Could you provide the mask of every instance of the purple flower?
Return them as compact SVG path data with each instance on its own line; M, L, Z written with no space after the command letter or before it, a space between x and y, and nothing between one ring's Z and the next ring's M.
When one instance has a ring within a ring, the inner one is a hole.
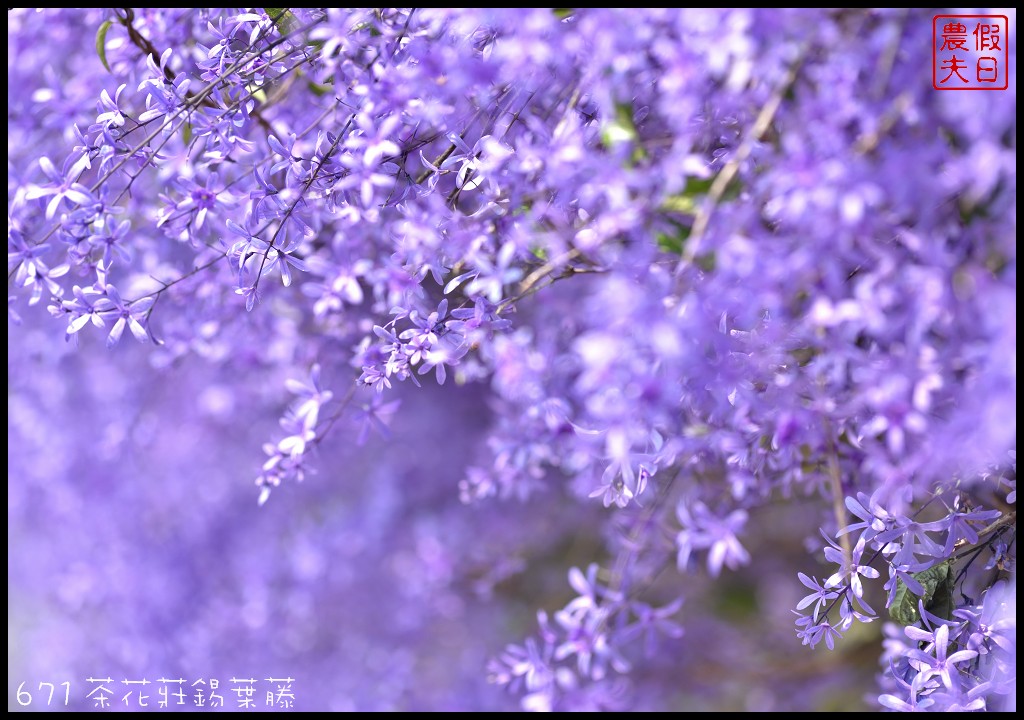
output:
M226 222L229 230L243 239L233 243L228 252L229 257L233 258L241 275L246 267L259 274L260 279L277 266L281 276L283 286L288 287L292 283L291 266L302 272L308 271L305 262L291 254L299 247L300 239L283 240L279 237L274 245L254 235L238 224L229 219Z
M123 127L125 123L125 117L119 106L120 98L127 84L121 84L116 91L113 100L105 89L102 91L100 99L100 109L104 111L96 117L96 124L102 126L104 130L109 131Z
M41 706L38 668L61 667L82 678L105 666L151 676L181 646L212 672L254 664L292 668L309 709L432 709L659 710L692 700L706 710L730 701L703 682L712 667L757 706L806 711L865 676L847 665L861 653L835 655L826 678L805 677L793 693L791 649L778 640L779 601L798 603L800 641L832 647L858 622L874 621L867 584L886 568L886 591L920 592L920 627L885 631L876 697L901 710L1009 709L1015 686L1013 588L997 581L1015 569L1016 321L1016 85L1001 93L924 92L915 78L931 59L933 16L923 10L672 8L150 8L17 10L9 10L9 466L11 607L36 608L11 672ZM760 600L756 617L721 617L723 593L688 582L689 571L715 577L742 565ZM515 700L481 689L483 658L520 628L524 602L561 607L488 668ZM153 345L100 357L64 346L92 325L113 345L127 329ZM234 510L252 468L261 505L277 487L288 497L257 515ZM685 591L689 644L667 643ZM561 598L544 579L571 566L571 596ZM806 541L807 522L825 528L826 546ZM341 397L320 383L319 365L345 389ZM387 429L393 434L362 452L357 443ZM149 631L122 627L131 618L155 619ZM300 288L268 289L268 272Z
M103 227L101 231L88 237L87 241L94 247L102 250L102 262L105 268L110 268L115 255L121 261L127 263L131 261L132 256L127 247L129 241L128 234L130 227L130 222L126 220L114 224L111 219L110 223Z
M436 379L439 385L443 385L447 376L446 365L456 365L466 353L468 349L460 343L454 343L450 340L443 339L439 344L430 348L423 356L423 361L420 365L418 372L422 375L434 368Z
M391 385L388 373L382 368L375 366L364 366L359 381L374 388L378 393L386 389L390 389Z
M977 529L971 525L972 522L983 523L988 522L1000 517L1001 513L997 510L972 510L960 511L960 496L957 496L954 506L946 517L938 523L940 529L946 529L948 533L943 552L945 556L951 555L955 547L962 543L974 545L979 539Z
M65 263L52 268L41 258L51 250L51 246L45 242L31 247L26 243L22 234L16 230L9 229L9 243L12 249L8 256L8 268L13 268L14 281L17 286L33 288L30 304L36 304L41 298L44 286L55 297L61 296L63 291L55 280L66 274L70 267Z
M809 616L801 616L795 621L798 628L797 635L803 644L813 648L823 640L830 651L835 648L835 641L842 638L841 632L826 619L818 621Z
M477 268L465 290L470 297L483 296L493 303L497 303L501 301L504 295L504 286L515 282L522 278L522 270L514 266L516 248L514 244L509 242L504 244L492 260L489 255L481 253L476 256L474 264Z
M246 283L247 284L242 284L234 290L235 294L241 295L245 299L246 309L249 313L252 311L255 305L260 298L260 293L255 285Z
M635 617L635 621L623 630L623 637L630 640L635 636L640 636L643 644L645 655L649 657L654 657L658 648L658 641L659 635L674 639L678 639L684 635L684 628L670 619L679 612L684 600L680 597L659 609L645 603L637 601L631 602L629 606Z
M172 48L167 48L160 57L159 64L154 60L152 55L147 55L146 60L149 77L141 82L138 89L146 93L146 110L140 114L138 119L140 123L147 123L157 118L174 117L184 104L191 81L184 73L179 73L168 82L170 60L173 53ZM170 132L171 124L166 121L162 127L164 132Z
M123 300L114 286L109 284L102 288L105 296L95 301L94 306L106 320L114 320L106 343L108 348L113 348L119 341L125 328L129 328L133 336L140 342L144 343L149 340L149 334L144 325L148 318L148 313L156 299L152 296L144 297L130 303Z
M823 534L829 546L824 549L825 558L835 564L839 565L840 569L825 581L825 586L831 588L839 587L848 584L857 598L863 598L863 585L859 576L871 579L879 578L879 572L875 569L860 563L866 544L862 538L852 550L852 557L847 559L843 550L827 536Z
M358 408L356 412L357 422L359 422L359 433L356 441L358 445L363 445L366 441L372 428L385 439L392 437L389 427L391 419L401 405L401 400L384 401L381 395L375 394L365 403Z
M1000 581L987 590L981 607L963 607L954 611L954 616L967 621L969 634L967 649L976 651L980 654L986 654L998 648L1009 654L1015 654L1015 646L1013 639L1015 635L1016 623L1015 617L1011 616L1012 608L1011 590L1005 581Z
M72 335L80 331L90 322L97 327L104 327L105 323L102 313L103 304L99 304L99 300L105 297L104 293L90 287L83 288L75 284L73 288L74 300L66 300L62 302L63 310L71 315L68 326L67 334Z
M734 510L724 517L716 516L700 501L689 503L681 501L677 504L676 513L684 529L677 534L676 542L678 546L678 564L681 569L686 567L691 553L695 550L708 549L708 569L712 576L717 577L724 565L734 570L750 561L750 556L740 543L737 536L744 528L749 514L743 510Z
M821 585L817 579L809 577L802 572L798 574L799 581L814 592L806 596L800 601L796 607L797 610L802 610L814 603L813 619L817 622L819 610L821 606L833 600L839 596L839 592L834 589Z
M888 709L905 712L912 712L923 711L936 703L932 697L918 697L925 691L931 692L935 684L929 682L927 678L917 674L913 681L909 684L902 680L897 673L893 671L892 675L901 688L907 692L906 698L891 694L882 694L878 699L879 703Z
M973 650L959 650L947 655L949 646L949 625L941 624L933 633L915 632L912 636L908 627L908 636L921 642L930 642L931 653L913 648L909 654L911 663L915 665L925 680L934 676L939 677L946 688L951 690L960 686L960 675L956 670L956 665L973 659L979 654ZM957 679L954 683L954 675Z
M51 198L46 207L46 219L52 219L63 201L79 205L85 205L95 201L90 190L77 181L88 165L88 156L82 156L76 159L70 156L65 160L62 171L58 172L50 160L43 155L39 160L39 166L50 182L48 185L34 185L29 188L25 196L28 200L47 197Z
M161 226L168 223L178 225L183 221L187 222L192 232L202 230L209 215L234 205L236 199L220 184L218 173L211 173L202 184L190 177L179 177L176 183L184 196L179 200L168 199L168 206L162 209L157 224Z
M891 514L877 501L876 496L880 493L876 492L874 496L869 497L863 493L857 493L856 499L849 497L844 498L847 509L862 522L853 523L841 529L837 535L841 536L855 530L862 530L861 539L868 544L880 533L892 527L897 519Z
M601 606L603 601L616 602L621 600L621 594L600 585L597 580L598 566L595 562L588 566L586 575L576 567L571 568L568 574L568 581L571 586L579 595L565 607L565 611L571 615L583 615L590 614Z
M319 364L313 364L310 374L310 381L306 383L291 379L286 380L285 385L290 392L298 396L299 401L294 409L295 417L306 420L311 427L316 425L320 410L324 406L334 397L332 392L322 389L320 378L321 368Z
M281 217L285 214L287 206L281 198L279 189L267 179L260 167L256 166L253 171L253 177L256 182L256 187L250 192L249 197L252 202L250 211L252 218L258 222Z
M289 457L294 460L302 456L306 451L307 447L316 437L315 426L317 418L317 413L307 412L304 416L294 412L287 414L281 418L281 425L285 432L289 434L277 443L277 451L283 455Z
M609 641L607 633L607 624L606 611L599 611L580 616L563 611L555 614L555 619L565 634L565 638L557 645L553 656L555 660L563 660L575 656L579 675L598 680L605 678L609 666L621 673L628 672L630 665Z

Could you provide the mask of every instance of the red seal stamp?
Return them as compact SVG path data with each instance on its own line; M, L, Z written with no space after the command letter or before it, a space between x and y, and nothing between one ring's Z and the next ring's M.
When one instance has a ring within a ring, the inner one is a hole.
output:
M933 19L933 87L938 90L1006 90L1009 84L1008 41L1008 18L1004 15L936 15Z

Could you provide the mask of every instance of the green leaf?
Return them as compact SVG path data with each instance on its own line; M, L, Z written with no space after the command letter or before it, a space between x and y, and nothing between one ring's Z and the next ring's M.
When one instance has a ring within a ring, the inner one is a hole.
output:
M311 92L318 97L321 97L330 93L334 90L333 86L331 85L322 84L310 81L308 83L308 87Z
M102 23L99 28L96 36L95 43L97 53L103 65L108 72L112 72L111 68L106 58L105 45L106 35L113 23L114 22L109 20Z
M951 619L953 607L953 575L950 561L947 560L928 569L911 575L923 586L924 596L918 596L911 592L904 582L897 580L897 588L893 602L889 609L889 615L895 621L905 626L914 625L921 619L917 604L922 600L926 610L944 619Z
M687 179L683 190L665 198L659 209L665 213L671 213L666 218L678 231L669 233L658 233L656 237L659 249L682 256L684 247L691 233L691 220L697 216L700 205L704 201L717 176L707 178L691 177ZM694 258L696 265L706 272L713 272L716 265L715 253L706 253ZM727 201L738 197L741 187L739 181L733 180L727 187L721 199Z
M624 142L634 142L638 136L633 119L633 107L631 103L615 102L615 117L603 126L601 132L602 141L605 147L610 148Z
M552 8L553 12L558 19L564 19L572 15L574 8Z
M708 274L715 271L717 260L715 252L708 252L697 256L694 259L695 265Z
M933 593L930 601L926 603L926 610L931 613L945 620L952 620L953 612L956 607L954 600L954 574L950 561L946 561L946 572L944 577L940 580Z
M279 31L283 35L287 34L300 26L295 15L288 8L263 8L267 15L273 20Z
M185 122L182 126L182 136L184 145L187 146L189 145L193 136L193 129L191 123Z
M707 178L688 177L682 194L690 196L694 196L702 194L707 194L714 183L715 175Z
M662 203L662 209L671 212L676 212L688 215L696 215L697 207L694 196L683 193L670 196Z
M692 216L697 214L697 198L707 195L714 181L716 176L705 178L689 177L682 191L666 198L660 209L670 212L676 212ZM739 183L735 181L726 189L722 199L727 200L735 199L739 193Z
M681 256L692 229L689 225L672 218L666 218L667 222L671 226L668 230L657 232L656 237L658 248L663 251Z
M690 229L679 226L679 232L670 234L671 233L659 232L656 236L658 247L662 251L682 256L684 244L690 233Z

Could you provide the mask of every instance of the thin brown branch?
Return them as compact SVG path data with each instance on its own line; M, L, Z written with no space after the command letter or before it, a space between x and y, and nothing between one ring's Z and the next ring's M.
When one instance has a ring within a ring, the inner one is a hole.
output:
M730 184L735 179L741 168L770 127L783 101L795 82L806 53L806 48L802 48L783 80L771 95L760 111L746 136L731 158L715 177L709 190L707 198L698 210L681 264L690 265L696 257L700 248L701 241L707 230L712 216Z

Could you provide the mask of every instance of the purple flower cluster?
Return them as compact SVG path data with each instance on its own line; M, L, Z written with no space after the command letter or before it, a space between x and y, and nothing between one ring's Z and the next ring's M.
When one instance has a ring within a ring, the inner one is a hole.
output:
M630 670L675 658L683 602L696 626L687 577L773 576L764 520L783 502L798 503L821 530L798 538L828 566L807 565L771 605L797 607L797 641L839 650L843 636L889 612L877 703L896 710L1010 709L1015 704L1015 92L937 92L927 81L932 45L931 14L907 10L577 9L313 9L13 10L9 14L9 318L35 329L40 301L97 369L126 362L140 378L204 361L227 376L196 393L202 411L237 447L266 453L257 481L261 510L330 497L328 480L290 488L314 472L347 474L331 462L357 463L362 480L342 483L325 510L365 516L329 548L296 547L306 619L314 617L315 578L344 593L353 585L321 568L327 560L378 542L369 585L386 588L393 570L404 583L385 604L365 611L390 639L465 612L452 588L464 579L481 597L506 596L534 541L512 523L495 528L494 553L473 547L475 537L519 497L515 517L560 515L540 537L589 537L586 556L568 553L570 599L547 590L534 634L500 652L510 638L488 632L488 676L533 710L671 708L674 696ZM402 657L383 694L445 705L429 688L431 673ZM458 439L402 450L386 443L420 414L422 425L447 424ZM269 578L260 590L244 586L246 622L261 628ZM411 504L450 496L472 506L417 519ZM117 431L140 444L154 411L134 409L139 427ZM32 332L39 356L66 352L42 330ZM377 463L341 459L365 443L386 458ZM438 454L457 477L415 463ZM386 529L402 526L413 537L387 547ZM204 469L196 464L186 477L202 495ZM440 549L440 536L466 546L462 555ZM93 335L116 352L96 360ZM278 430L254 417L281 415ZM126 331L146 348L123 348Z
M891 675L884 682L893 689L878 700L889 709L976 710L1004 706L1004 697L1016 690L1002 678L1015 671L1015 618L1008 603L1015 602L1005 580L999 580L1001 572L1009 570L998 542L1015 520L1014 514L960 507L965 496L959 492L943 517L926 523L913 519L927 507L911 513L894 511L881 504L878 490L871 496L861 493L845 502L850 514L860 520L840 530L840 537L859 530L859 537L852 549L844 549L826 536L825 558L840 568L822 584L800 573L801 582L814 591L797 605L798 612L813 606L810 616L798 617L798 636L810 647L824 640L830 650L855 621L870 622L876 618L875 611L864 601L864 579L877 579L881 573L869 564L876 559L888 566L885 606L911 643L894 643L885 651ZM972 562L983 553L993 557L983 570L997 570L988 578L966 578ZM978 606L965 589L980 583L985 600ZM838 622L829 619L829 610L838 605ZM985 662L977 660L980 654L986 654Z

